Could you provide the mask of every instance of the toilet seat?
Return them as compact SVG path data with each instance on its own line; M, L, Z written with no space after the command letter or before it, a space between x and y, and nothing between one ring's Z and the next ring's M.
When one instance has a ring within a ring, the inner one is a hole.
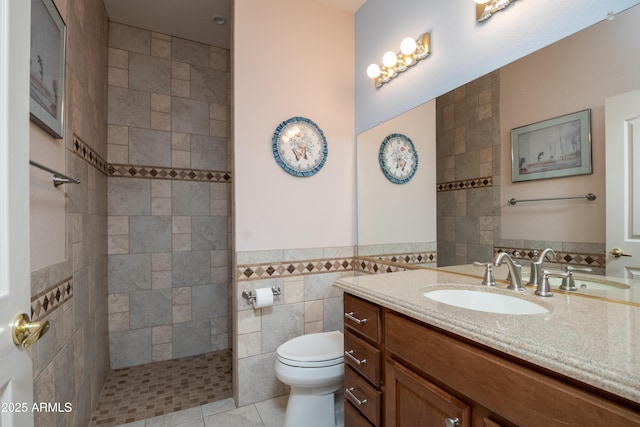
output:
M278 361L286 365L298 367L308 367L308 368L332 366L344 363L343 353L344 349L342 332L337 331L316 333L299 336L288 341L278 347L276 351L276 356Z

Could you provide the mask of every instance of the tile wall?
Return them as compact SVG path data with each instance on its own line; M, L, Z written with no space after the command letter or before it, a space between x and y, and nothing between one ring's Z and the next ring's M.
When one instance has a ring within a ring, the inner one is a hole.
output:
M236 267L237 287L234 301L237 326L237 341L234 346L234 375L236 404L243 406L285 394L285 386L277 380L274 367L276 350L279 345L294 337L310 333L337 330L343 330L343 315L342 292L332 285L341 277L353 275L354 257L354 247L348 247L240 252L236 254ZM241 295L243 290L249 291L265 287L279 287L282 293L274 298L274 306L256 309Z
M109 340L112 369L230 348L230 214L231 180L229 153L229 52L224 49L112 22L109 30L108 105L108 210Z
M474 261L491 259L493 255L494 231L499 225L499 202L500 190L494 177L499 175L500 159L499 72L493 72L473 81L437 98L436 103L437 142L436 146L437 166L436 170L438 190L437 195L437 232L439 265L444 266L470 263Z
M50 320L52 326L49 332L27 351L32 355L34 383L34 402L71 403L73 411L64 413L35 413L35 426L87 426L109 371L107 316L107 244L106 240L107 218L107 179L105 161L107 150L107 55L108 21L102 0L69 0L57 3L67 27L64 141L67 174L80 179L81 184L58 187L66 196L65 210L66 260L31 273L32 320Z

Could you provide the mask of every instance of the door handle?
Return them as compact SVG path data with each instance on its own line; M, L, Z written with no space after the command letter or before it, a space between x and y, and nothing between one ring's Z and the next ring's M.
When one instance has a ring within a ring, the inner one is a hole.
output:
M14 321L12 331L13 340L16 345L26 348L33 344L45 334L50 328L50 321L38 322L32 322L26 313L22 313L17 316Z
M624 257L632 257L632 254L625 253L622 249L618 248L614 248L610 250L610 254L615 258Z

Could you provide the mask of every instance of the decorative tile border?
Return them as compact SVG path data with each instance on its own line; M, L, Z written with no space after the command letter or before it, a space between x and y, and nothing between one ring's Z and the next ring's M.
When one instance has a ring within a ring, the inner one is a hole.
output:
M82 158L88 163L95 167L100 171L106 175L108 166L106 161L96 152L79 138L75 135L73 135L73 152Z
M388 273L400 271L413 270L417 264L437 264L437 252L422 252L416 253L393 254L357 257L355 265L356 270L370 274Z
M354 258L341 258L339 259L327 259L309 260L278 263L254 264L250 264L238 265L236 269L238 282L253 280L295 276L325 273L352 271L354 268Z
M69 277L52 286L48 289L36 295L31 297L31 317L32 321L40 320L48 315L73 297L73 277Z
M73 152L103 173L108 176L121 177L155 179L166 179L190 181L218 182L231 183L231 173L227 171L214 171L194 169L163 167L122 164L109 164L94 150L85 143L77 136L73 134Z
M582 266L599 267L606 267L606 253L570 253L555 251L556 255L555 262L560 263ZM529 260L533 260L538 256L534 254L534 249L524 248L494 247L494 254L501 252L506 252L519 259Z
M448 182L437 184L437 192L463 190L476 188L493 187L493 177L483 177L481 178L477 178L466 180Z
M193 169L164 167L146 166L119 164L110 164L108 167L108 175L115 177L142 178L151 179L166 179L190 181L218 182L231 183L231 173L222 171L213 171Z

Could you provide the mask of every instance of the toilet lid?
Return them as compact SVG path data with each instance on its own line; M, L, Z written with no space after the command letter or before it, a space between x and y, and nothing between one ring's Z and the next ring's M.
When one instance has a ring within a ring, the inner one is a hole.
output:
M278 347L276 353L279 360L283 363L295 366L329 366L343 362L343 350L344 352L343 334L337 330L332 332L316 333L299 336L288 341Z

